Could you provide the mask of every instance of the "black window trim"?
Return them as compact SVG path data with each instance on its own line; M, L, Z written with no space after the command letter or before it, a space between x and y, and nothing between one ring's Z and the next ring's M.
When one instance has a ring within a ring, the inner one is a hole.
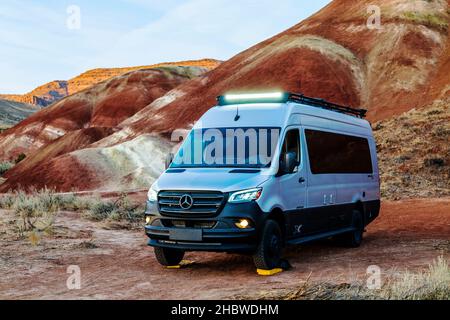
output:
M299 150L298 154L299 156L298 171L300 171L301 170L304 163L303 159L302 158L304 151L303 153L302 146L302 142L303 128L299 126L293 125L286 127L282 141L280 138L281 143L280 148L280 153L279 160L283 154L283 149L284 145L287 135L290 131L297 130L298 134L298 142Z

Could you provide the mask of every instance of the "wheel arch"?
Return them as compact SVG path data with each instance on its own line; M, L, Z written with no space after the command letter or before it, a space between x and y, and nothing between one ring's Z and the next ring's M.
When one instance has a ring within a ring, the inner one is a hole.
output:
M360 212L362 217L364 226L366 226L366 216L364 203L359 199L355 203L354 211L355 210L359 212Z
M287 237L287 225L288 221L287 216L283 211L281 208L275 207L277 208L272 209L272 210L267 217L267 220L272 220L276 221L279 225L281 229L283 237L283 242L286 243Z

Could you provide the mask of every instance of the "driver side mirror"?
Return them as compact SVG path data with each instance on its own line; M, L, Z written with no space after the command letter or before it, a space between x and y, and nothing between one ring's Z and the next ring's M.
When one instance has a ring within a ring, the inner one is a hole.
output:
M169 153L166 157L165 162L165 169L167 170L170 166L173 161L174 157L174 154L173 153Z
M280 160L280 174L288 174L293 173L297 165L297 156L295 152L289 152L282 155L282 156Z

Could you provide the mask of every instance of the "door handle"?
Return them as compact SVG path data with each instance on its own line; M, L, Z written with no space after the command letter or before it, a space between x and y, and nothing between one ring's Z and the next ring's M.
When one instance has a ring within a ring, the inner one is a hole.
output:
M299 177L299 183L303 184L304 183L306 182L305 178L301 177L300 179Z
M335 198L334 194L328 194L330 195L324 194L323 197L323 205L331 205L335 203Z

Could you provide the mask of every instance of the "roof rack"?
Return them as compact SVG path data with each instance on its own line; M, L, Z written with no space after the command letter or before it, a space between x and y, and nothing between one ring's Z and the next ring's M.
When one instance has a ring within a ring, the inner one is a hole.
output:
M272 93L248 94L226 95L217 97L217 99L219 106L231 105L236 104L259 103L279 103L294 102L337 112L354 116L361 118L365 118L368 110L353 108L336 104L319 98L308 97L300 93L280 92L274 92Z
M288 101L296 102L304 104L311 106L318 107L328 110L334 111L359 117L360 118L365 118L367 114L367 110L363 109L358 109L340 105L318 98L309 97L302 94L293 93L289 93Z

